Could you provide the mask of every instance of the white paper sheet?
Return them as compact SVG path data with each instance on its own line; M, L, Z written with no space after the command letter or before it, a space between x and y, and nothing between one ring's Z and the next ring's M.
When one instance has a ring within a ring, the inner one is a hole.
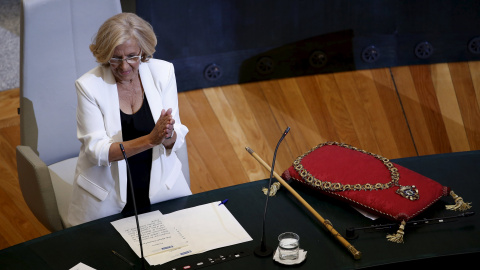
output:
M372 220L375 220L379 218L379 217L375 215L365 211L361 209L354 206L351 207L353 208L359 212L359 213L368 218Z
M183 237L179 231L175 229L171 221L167 219L158 211L155 211L139 215L139 220L144 257L155 254L182 247L188 245L187 240ZM138 237L138 232L135 217L131 217L115 221L111 223L113 225L139 257L141 257L141 252Z
M142 236L142 241L144 245L144 257L150 265L155 265L162 264L183 257L204 252L211 250L253 240L224 205L218 201L182 210L165 215L163 215L158 211L148 213L139 216L139 220ZM134 217L124 219L112 222L112 224L120 233L140 258L140 250L136 233L132 233L132 231L136 232L136 225ZM145 224L153 224L146 227L152 229L145 237L143 234ZM162 228L161 234L155 231L158 228Z
M71 268L69 269L72 270L95 270L95 269L89 266L82 263L78 263L78 264Z

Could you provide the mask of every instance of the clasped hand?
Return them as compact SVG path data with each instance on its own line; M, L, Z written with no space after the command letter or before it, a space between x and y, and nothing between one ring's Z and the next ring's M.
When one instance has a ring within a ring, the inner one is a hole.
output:
M172 114L172 110L170 107L166 112L163 108L160 116L154 128L150 134L151 140L153 145L159 145L163 143L166 139L171 137L173 136L175 119L174 121Z

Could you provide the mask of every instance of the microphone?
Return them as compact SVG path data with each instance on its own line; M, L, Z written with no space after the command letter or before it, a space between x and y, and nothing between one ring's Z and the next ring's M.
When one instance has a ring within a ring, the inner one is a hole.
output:
M268 202L270 196L271 184L273 176L274 170L274 166L275 164L277 151L281 142L282 142L285 137L290 130L290 127L287 127L277 144L274 153L271 169L268 187L267 195L264 212L263 221L263 230L261 242L260 246L258 247L254 250L254 254L261 257L266 257L271 255L273 251L270 247L266 246L265 235L265 227L267 210Z
M142 269L146 269L143 250L143 246L141 236L140 227L138 217L138 213L137 211L135 198L132 180L131 174L129 166L128 161L123 144L120 143L119 145L125 161L126 162L128 181L129 187L131 192L133 205L134 213L136 221L137 231L139 240L140 248L141 253Z

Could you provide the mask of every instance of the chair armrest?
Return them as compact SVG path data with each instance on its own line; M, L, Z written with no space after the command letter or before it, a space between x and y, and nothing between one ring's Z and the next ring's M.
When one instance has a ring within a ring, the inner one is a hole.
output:
M64 229L63 228L57 205L56 200L49 169L46 165L32 149L31 147L19 145L16 149L17 168L20 187L25 201L37 219L48 229L53 232Z

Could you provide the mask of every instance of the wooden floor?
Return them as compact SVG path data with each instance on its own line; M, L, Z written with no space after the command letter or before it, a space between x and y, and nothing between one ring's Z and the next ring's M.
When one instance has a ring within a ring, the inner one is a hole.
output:
M280 147L277 156L276 170L279 174L288 167L297 156L318 144L328 140L344 142L389 158L395 158L480 149L480 62L454 63L388 68L318 75L219 87L179 93L179 103L182 121L190 130L187 140L188 145L192 192L196 193L266 178L269 174L244 150L247 145L260 155L267 163L271 163L275 146L284 129L289 125L292 129ZM0 249L50 233L33 216L24 202L18 185L15 158L15 146L19 144L18 89L0 92L0 218Z

